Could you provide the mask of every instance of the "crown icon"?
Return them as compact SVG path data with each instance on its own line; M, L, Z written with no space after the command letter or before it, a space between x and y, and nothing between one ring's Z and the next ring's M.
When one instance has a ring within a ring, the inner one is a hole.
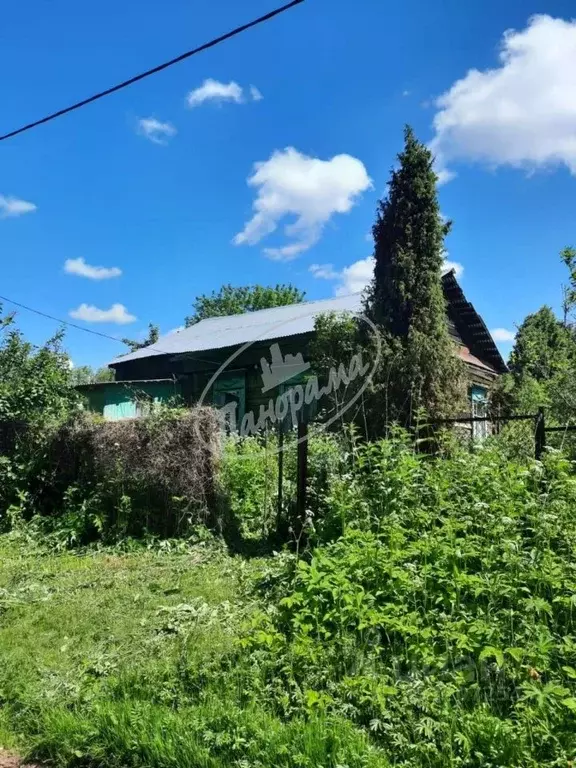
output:
M261 391L264 393L276 387L310 368L310 362L305 362L301 353L295 355L287 354L285 358L282 355L279 344L275 343L270 347L271 359L271 364L263 357L260 362L262 373L262 378L263 386Z

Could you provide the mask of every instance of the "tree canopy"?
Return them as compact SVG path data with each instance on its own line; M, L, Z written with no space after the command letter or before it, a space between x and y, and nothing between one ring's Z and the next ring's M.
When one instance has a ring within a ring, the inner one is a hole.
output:
M130 347L131 352L147 347L154 344L158 341L160 334L158 326L151 323L149 323L147 336L141 341L137 341L126 338L121 339L123 343Z
M64 415L79 402L79 397L71 386L71 375L69 359L62 347L63 331L59 331L41 346L37 347L26 340L16 326L13 315L2 316L2 309L0 305L0 421L13 421L31 424L43 424Z
M221 287L219 291L214 291L209 295L204 294L197 297L193 305L194 313L185 318L186 328L206 318L231 315L288 305L304 301L305 293L291 284L278 284L274 286L249 285L245 286L234 286L227 284Z
M86 365L73 368L70 375L71 383L74 386L86 384L106 382L115 381L115 373L113 369L106 367L102 367L95 370L90 366Z
M375 265L374 278L367 295L367 312L381 330L385 348L384 363L385 371L380 377L380 399L385 396L388 412L385 419L405 423L411 420L416 410L423 408L429 415L442 416L457 409L461 395L463 370L448 331L446 307L441 280L441 273L444 256L444 239L451 226L441 218L436 187L437 179L433 166L434 159L429 149L418 140L410 127L406 127L404 135L404 150L398 155L399 167L392 171L387 197L379 202L376 222L373 228Z

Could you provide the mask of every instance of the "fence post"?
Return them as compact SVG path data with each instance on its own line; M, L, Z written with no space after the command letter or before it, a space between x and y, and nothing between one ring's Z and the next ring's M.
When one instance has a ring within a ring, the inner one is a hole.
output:
M541 460L546 447L546 434L545 421L544 408L540 407L536 416L535 431L535 456L536 460Z
M277 501L277 518L276 529L279 530L282 518L283 506L283 476L284 430L281 422L278 429L278 478Z
M298 422L298 429L297 464L297 490L296 513L300 524L304 527L306 516L307 469L308 445L308 424L305 422Z

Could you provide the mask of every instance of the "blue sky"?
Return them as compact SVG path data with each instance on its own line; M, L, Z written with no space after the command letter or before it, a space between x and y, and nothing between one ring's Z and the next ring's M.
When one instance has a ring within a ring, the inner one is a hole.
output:
M294 282L313 300L358 287L366 273L371 244L366 240L407 122L435 149L443 177L455 176L440 187L441 211L455 222L447 244L449 259L463 266L462 286L490 327L510 330L545 302L558 307L563 272L557 253L575 240L576 160L576 29L568 1L500 0L384 3L380 0L308 0L303 4L261 27L79 111L0 144L0 294L58 316L114 336L139 336L151 321L166 332L182 324L195 296L223 284ZM49 3L13 3L4 8L0 36L2 133L182 52L274 7L270 0L183 0L83 3L55 0ZM65 343L75 364L101 365L122 352L122 345L70 329ZM17 322L35 343L55 331L55 323L20 311ZM86 267L105 267L110 273L97 273Z

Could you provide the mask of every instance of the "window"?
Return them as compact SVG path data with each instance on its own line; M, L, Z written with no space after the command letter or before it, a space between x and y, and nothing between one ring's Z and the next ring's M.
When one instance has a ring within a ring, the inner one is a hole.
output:
M488 394L487 389L479 386L473 386L471 390L471 409L472 417L480 417L484 418L488 416ZM472 435L474 439L483 440L491 434L491 427L490 422L485 421L472 422Z

